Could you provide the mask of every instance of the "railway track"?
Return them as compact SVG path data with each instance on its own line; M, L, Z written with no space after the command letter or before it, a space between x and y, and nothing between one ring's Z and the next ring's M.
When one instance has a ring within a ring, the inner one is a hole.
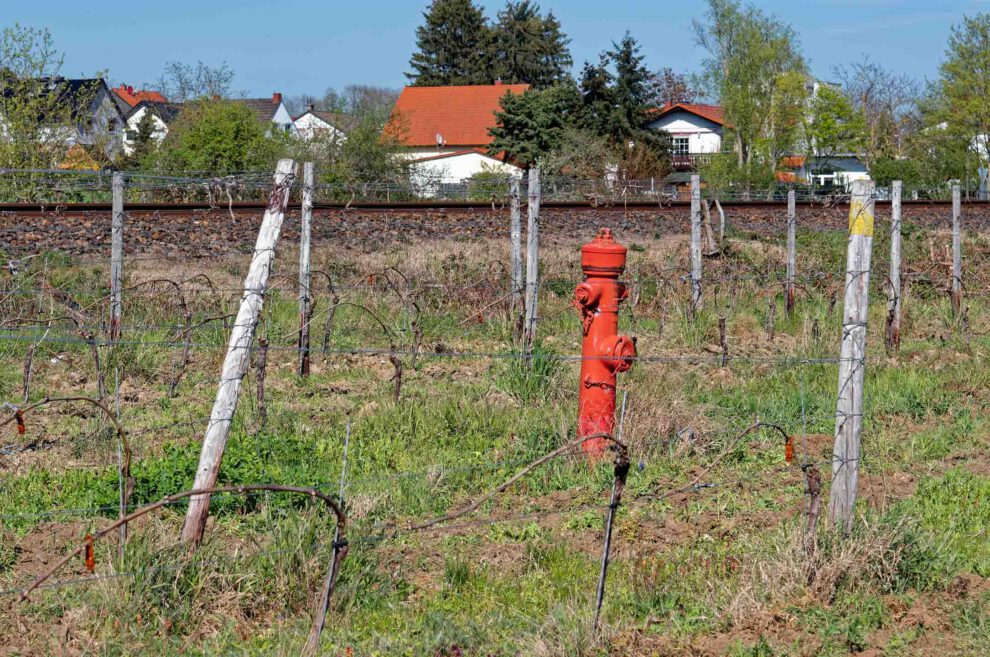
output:
M502 202L464 201L402 201L398 202L362 201L351 202L317 203L313 209L319 211L352 211L365 213L412 212L461 212L466 213L499 210L507 207ZM129 214L182 214L223 211L239 213L259 212L264 210L265 202L235 202L231 204L212 204L203 202L185 203L126 203L126 209ZM545 201L540 204L543 209L578 211L624 210L639 211L684 209L690 206L689 200L660 203L653 201L608 202L584 201ZM67 214L87 214L110 213L111 203L68 203L62 204L0 203L0 214L26 216L56 213ZM786 201L724 201L720 204L725 208L786 208ZM905 206L930 207L949 207L951 200L906 200L901 203ZM797 206L820 208L848 204L843 202L827 204L819 201L798 200ZM962 202L964 206L989 206L990 201L970 200ZM290 204L288 209L299 211L299 204ZM889 206L889 201L877 201L877 206Z

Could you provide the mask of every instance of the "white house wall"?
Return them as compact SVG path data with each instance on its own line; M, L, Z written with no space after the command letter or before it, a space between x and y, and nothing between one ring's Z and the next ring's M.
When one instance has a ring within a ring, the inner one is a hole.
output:
M686 135L689 139L688 145L690 154L717 153L721 151L722 131L722 126L718 124L686 111L675 111L649 124L650 129L667 131L673 137Z
M814 183L819 186L829 186L833 185L843 187L848 191L855 180L870 180L868 168L857 156L834 156L823 163L806 162L797 173L799 178L807 181L811 175L810 167L813 163L829 173L818 173L814 175Z
M311 141L317 137L331 139L335 141L343 142L346 138L344 133L329 123L311 113L307 113L299 117L293 122L298 135L302 140Z
M521 169L517 167L479 153L468 153L460 155L438 159L415 162L410 165L410 177L415 187L424 190L423 195L432 195L438 185L459 183L479 173L491 171L507 175L520 173Z
M272 118L272 122L277 125L277 127L284 131L288 132L293 135L297 135L298 133L291 116L284 103L280 103L275 113Z
M135 149L134 140L127 134L133 131L136 133L139 125L145 114L149 111L147 106L142 107L128 118L124 138L123 146L125 154L131 155ZM154 141L159 143L164 140L168 133L168 126L156 114L152 113L152 121L154 126L151 137Z

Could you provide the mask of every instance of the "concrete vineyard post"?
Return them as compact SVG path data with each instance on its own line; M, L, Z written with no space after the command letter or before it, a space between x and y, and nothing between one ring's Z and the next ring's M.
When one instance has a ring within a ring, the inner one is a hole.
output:
M787 236L786 259L785 306L788 317L792 316L795 304L796 253L796 196L794 190L789 190L787 198Z
M841 345L840 349L838 387L832 467L832 483L829 510L829 520L847 533L851 531L857 491L863 411L869 282L872 245L874 230L875 187L872 181L853 181L849 215L849 231Z
M303 182L300 236L298 296L299 316L299 376L306 377L310 372L310 320L312 304L311 285L311 232L314 185L314 167L312 162L305 162L303 168Z
M236 318L232 326L227 351L221 371L217 393L205 434L194 481L194 489L211 488L215 486L231 425L236 408L242 381L249 367L251 348L271 270L296 168L292 159L281 159L275 171L273 189L266 208L247 275L244 281L244 290ZM202 541L209 510L209 493L191 497L182 532L182 540L196 544Z
M951 304L954 317L960 317L962 309L962 249L961 242L962 238L961 197L960 185L956 184L952 189L952 272L951 295Z
M694 173L691 177L691 232L690 253L691 275L691 310L693 314L700 309L702 298L702 219L700 181L700 176Z
M536 332L538 292L539 281L538 264L539 238L539 218L541 197L540 168L531 168L529 172L528 202L527 249L526 282L526 306L525 341L527 352L531 352Z
M893 181L891 188L891 219L890 268L888 290L888 312L885 339L886 346L889 351L899 350L900 340L902 300L901 277L901 245L902 233L901 218L902 210L901 205L903 185L901 181Z
M110 305L111 309L109 338L112 342L121 338L122 305L123 258L124 188L123 173L114 171L112 178L112 209L110 273L111 293Z

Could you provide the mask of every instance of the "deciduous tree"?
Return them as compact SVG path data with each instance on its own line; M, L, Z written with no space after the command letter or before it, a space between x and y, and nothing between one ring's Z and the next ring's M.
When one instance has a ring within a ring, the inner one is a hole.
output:
M73 113L77 106L88 104L85 98L68 98L61 93L63 88L57 82L63 61L48 30L30 28L16 24L0 31L0 123L2 130L0 141L0 167L13 168L49 168L58 163L67 150L66 139L74 134Z
M652 95L660 107L666 104L689 103L695 103L704 95L696 88L688 75L675 72L671 67L666 67L651 75L650 84L652 88Z
M161 91L169 101L179 103L202 98L226 98L231 95L234 72L226 62L214 67L200 61L193 65L172 61L167 63L159 83Z
M866 126L863 115L839 89L827 84L820 84L811 100L804 129L805 133L807 152L811 173L823 172L833 158L839 153L861 154L866 144Z
M920 96L918 84L908 76L895 74L866 57L862 61L836 68L834 72L841 85L844 94L848 97L856 111L862 115L866 127L865 142L862 147L862 158L868 167L880 159L904 156L905 137L911 124L910 115Z
M971 17L964 17L962 23L952 29L940 69L940 77L935 83L927 110L929 117L938 121L938 126L965 146L967 155L965 176L973 177L978 166L990 167L990 154L987 149L990 136L990 14L981 13Z
M279 131L268 132L251 109L242 104L225 100L202 100L188 103L173 123L166 138L159 147L154 162L154 168L167 172L208 172L215 175L230 174L234 172L271 169L278 158L288 147L286 134Z
M703 76L712 93L724 108L728 131L734 141L739 169L774 167L781 156L793 150L801 138L802 113L806 100L806 64L800 52L796 33L790 26L752 6L743 6L734 0L708 0L708 9L705 20L694 22L696 42L707 52Z

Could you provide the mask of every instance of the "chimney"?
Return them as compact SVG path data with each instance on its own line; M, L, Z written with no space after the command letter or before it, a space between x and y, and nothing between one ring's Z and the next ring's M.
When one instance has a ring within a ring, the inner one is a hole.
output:
M313 103L311 103L306 105L306 111L309 112L313 112L315 107Z
M127 86L127 91L129 94L133 94L134 92L134 87L130 85Z
M502 85L502 81L501 78L496 78L494 82L495 87L496 86L500 86Z
M279 92L274 92L272 95L272 103L276 105L280 104L282 101L282 94Z

